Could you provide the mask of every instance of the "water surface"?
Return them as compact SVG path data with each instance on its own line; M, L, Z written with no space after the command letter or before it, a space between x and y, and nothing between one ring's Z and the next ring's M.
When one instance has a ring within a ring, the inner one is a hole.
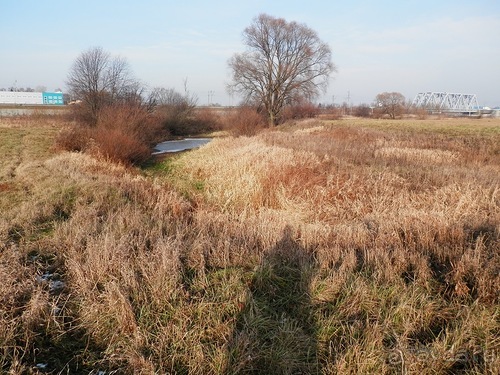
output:
M180 140L168 141L162 142L156 145L154 149L153 154L154 155L165 153L173 153L182 151L189 150L199 147L206 144L211 141L211 138L185 138L187 139Z

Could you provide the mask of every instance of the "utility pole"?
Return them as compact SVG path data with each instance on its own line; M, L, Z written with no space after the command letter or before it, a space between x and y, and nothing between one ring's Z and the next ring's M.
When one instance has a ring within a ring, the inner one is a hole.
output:
M349 111L349 115L351 114L351 110L350 97L350 90L348 90L347 102L348 104Z
M215 92L211 90L209 90L208 93L208 102L207 104L209 107L213 99L213 96Z
M350 115L352 111L351 112L350 96L350 90L348 90L347 97L348 113Z

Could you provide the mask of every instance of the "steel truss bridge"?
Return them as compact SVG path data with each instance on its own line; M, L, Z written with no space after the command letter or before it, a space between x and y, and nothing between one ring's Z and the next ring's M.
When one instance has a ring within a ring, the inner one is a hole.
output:
M451 93L441 92L426 92L422 93L418 93L411 104L417 108L424 108L431 112L442 112L469 115L477 114L480 110L478 104L476 94Z

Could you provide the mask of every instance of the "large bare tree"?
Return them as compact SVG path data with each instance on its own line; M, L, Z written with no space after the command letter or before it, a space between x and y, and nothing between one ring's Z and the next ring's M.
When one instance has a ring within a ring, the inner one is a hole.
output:
M376 109L383 114L387 114L392 120L399 116L403 113L405 104L405 97L401 93L397 92L384 92L377 95L375 99Z
M79 55L73 64L67 78L67 84L73 99L81 100L89 122L95 124L102 108L119 100L125 100L136 99L142 93L142 88L139 82L133 77L128 63L124 58L118 57L113 57L107 52L100 47L93 47Z
M284 107L298 98L303 98L311 100L318 96L321 91L326 89L329 75L336 69L331 60L331 51L328 45L320 40L316 32L305 25L270 16L265 14L261 14L253 20L252 24L244 30L243 35L244 43L248 49L244 52L235 54L227 63L232 71L232 81L228 87L230 91L243 95L246 101L261 105L265 110L271 125L279 123Z

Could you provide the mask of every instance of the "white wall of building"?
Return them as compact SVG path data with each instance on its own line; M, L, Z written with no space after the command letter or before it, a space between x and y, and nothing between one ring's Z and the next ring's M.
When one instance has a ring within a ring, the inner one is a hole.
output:
M40 92L18 92L4 91L0 91L0 104L43 104L42 93Z

